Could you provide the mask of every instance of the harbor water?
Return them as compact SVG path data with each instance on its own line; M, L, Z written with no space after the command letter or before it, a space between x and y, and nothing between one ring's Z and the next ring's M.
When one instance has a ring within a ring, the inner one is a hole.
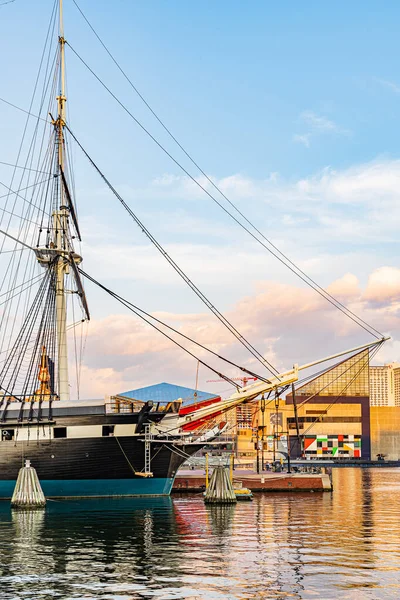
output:
M224 506L206 506L200 495L151 498L49 502L46 509L29 512L12 511L8 503L0 503L0 596L2 600L30 600L83 599L87 600L180 599L323 599L327 598L358 599L400 598L400 469L354 469L333 470L334 493L284 493L256 494L253 502Z

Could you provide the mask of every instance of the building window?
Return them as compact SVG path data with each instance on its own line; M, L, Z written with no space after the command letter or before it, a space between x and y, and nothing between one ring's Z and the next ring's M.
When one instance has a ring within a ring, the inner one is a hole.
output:
M55 427L53 431L53 436L55 439L62 438L66 438L67 436L67 428L65 427Z
M102 430L102 436L105 437L113 436L114 434L114 425L103 425Z

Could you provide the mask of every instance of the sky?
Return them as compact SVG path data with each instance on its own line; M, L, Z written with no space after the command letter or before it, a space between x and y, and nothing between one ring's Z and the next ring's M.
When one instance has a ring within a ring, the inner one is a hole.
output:
M376 2L294 3L219 1L184 2L79 0L81 9L142 95L198 164L259 229L318 283L327 288L380 331L392 337L377 356L378 362L400 361L400 298L399 231L400 150L399 146L400 88L398 24L400 7L396 1ZM277 366L283 369L369 341L371 337L321 299L245 233L164 154L106 92L67 45L68 120L76 136L122 196L182 268L220 310ZM120 294L239 363L257 370L258 365L219 325L134 224L75 147L76 196L83 241L84 270ZM92 314L82 366L81 396L91 398L165 381L194 387L197 363L88 283L87 292ZM52 0L16 0L0 7L1 76L0 97L27 109L53 4ZM129 110L190 173L210 190L210 185L171 140L113 64L70 0L65 0L65 39ZM15 163L25 116L0 101L0 161ZM206 390L224 390L226 384L209 383L216 376L201 367L198 386ZM0 181L6 182L11 170L2 165ZM240 374L231 368L223 371L234 377Z

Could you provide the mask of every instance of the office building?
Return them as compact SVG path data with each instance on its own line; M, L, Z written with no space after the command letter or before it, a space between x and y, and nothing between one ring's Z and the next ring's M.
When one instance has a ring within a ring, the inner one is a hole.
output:
M390 363L383 366L370 366L370 402L371 406L400 406L400 363Z

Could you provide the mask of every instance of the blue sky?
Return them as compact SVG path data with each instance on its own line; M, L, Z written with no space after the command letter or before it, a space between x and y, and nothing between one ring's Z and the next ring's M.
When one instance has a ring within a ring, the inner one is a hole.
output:
M146 99L203 168L266 234L325 287L350 274L358 280L359 296L349 298L361 312L366 311L376 326L397 336L397 292L400 160L398 126L400 114L399 29L400 5L396 2L275 3L269 2L102 1L80 0L80 7ZM183 267L222 310L235 312L246 295L256 300L261 285L289 285L302 290L302 284L256 246L186 180L176 166L155 147L97 83L67 48L68 104L72 129L118 190ZM79 211L84 239L85 269L148 310L186 315L203 313L203 307L174 275L117 205L76 149L75 154ZM27 107L53 2L17 0L0 8L0 52L3 57L0 96L20 106ZM65 37L141 121L195 176L199 175L169 139L113 66L70 0L65 0ZM0 160L14 162L23 123L20 112L0 104ZM373 274L386 267L387 310L396 316L395 323L367 305L381 279ZM95 320L121 310L89 288ZM279 362L294 358L277 342L271 343ZM320 349L298 344L298 351L309 356ZM345 333L351 341L364 342L363 333ZM333 340L332 352L348 339ZM400 358L395 347L385 359ZM2 182L9 173L4 166L0 171ZM285 314L280 327L285 336Z
M288 179L296 179L329 165L339 168L397 152L396 124L398 116L400 86L397 61L398 49L397 26L400 9L397 2L386 2L384 11L376 2L290 3L253 2L247 6L240 2L93 2L81 1L81 7L146 98L208 170L219 176L240 172L259 179L276 170ZM30 86L17 85L33 79L52 2L18 0L1 8L1 55L11 57L3 67L14 85L8 87L8 96L18 101ZM134 137L131 145L121 138L121 150L127 150L142 158L139 171L144 177L169 166L159 154L150 150L145 142L144 157L140 134L127 122L73 57L68 56L70 100L73 121L83 136L88 130L90 115L103 115L99 126L109 132L127 127ZM140 116L146 115L86 26L72 2L65 1L66 38ZM315 131L308 150L300 143L293 143L293 135L307 135L313 127L301 116L309 111L335 124L335 130ZM122 161L120 156L110 163L115 170ZM110 112L105 120L103 111L108 108ZM95 92L96 102L89 102Z

